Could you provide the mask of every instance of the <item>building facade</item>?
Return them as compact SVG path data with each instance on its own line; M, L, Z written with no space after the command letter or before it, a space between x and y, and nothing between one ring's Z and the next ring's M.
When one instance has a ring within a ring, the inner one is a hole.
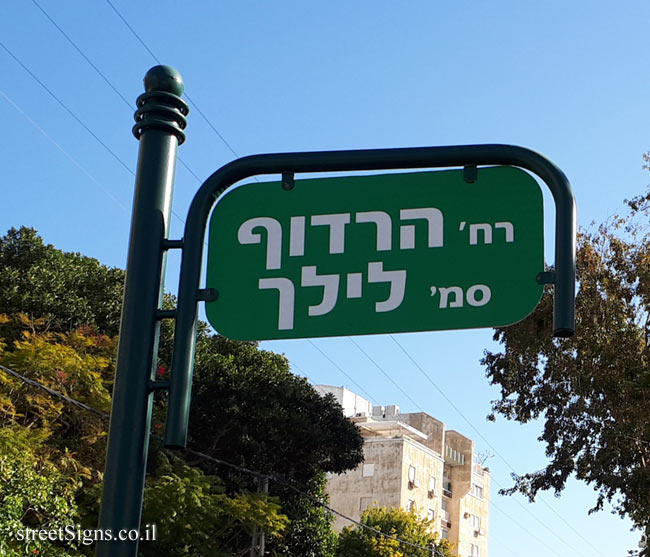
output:
M327 488L332 508L358 521L364 510L372 506L398 507L415 512L421 517L433 520L433 529L452 542L459 557L488 557L490 471L475 462L474 445L472 440L455 431L446 430L444 423L425 413L400 413L398 406L377 407L344 387L317 385L320 393L332 393L342 405L347 416L355 422L364 437L364 463L354 470L338 475L329 475ZM339 516L334 525L339 531L350 523Z

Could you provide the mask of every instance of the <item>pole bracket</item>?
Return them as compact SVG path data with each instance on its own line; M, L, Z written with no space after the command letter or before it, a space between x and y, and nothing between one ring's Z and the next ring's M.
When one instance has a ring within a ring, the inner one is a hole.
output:
M160 309L156 310L155 315L156 320L169 319L174 319L176 316L176 309Z
M169 390L170 382L169 380L153 380L149 382L149 391L152 392L164 390Z
M282 172L282 188L287 191L293 190L295 187L295 176L293 172Z
M184 240L182 239L178 240L174 240L164 239L162 243L162 246L163 250L176 249L183 249L184 245Z
M467 183L475 183L478 178L478 172L477 165L473 164L468 164L464 166L464 181Z
M555 284L556 280L556 275L555 271L544 271L546 272L541 272L536 276L536 280L538 284L544 285L549 284Z
M204 289L199 289L197 293L197 301L211 302L217 300L218 296L218 291L213 288L206 288Z

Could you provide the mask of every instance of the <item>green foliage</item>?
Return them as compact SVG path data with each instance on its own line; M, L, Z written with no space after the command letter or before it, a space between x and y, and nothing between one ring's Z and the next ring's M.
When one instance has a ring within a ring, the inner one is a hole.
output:
M362 439L357 428L344 417L340 405L331 397L321 397L306 380L291 374L286 357L258 349L256 343L233 341L220 336L206 337L198 344L190 424L190 445L214 457L255 470L278 475L291 480L312 497L324 499L323 476L324 472L341 472L355 467L363 460ZM282 540L271 542L268 547L283 555L300 557L313 556L327 557L332 555L334 534L329 519L321 507L278 484L271 484L271 493L278 495L291 522ZM228 485L251 489L250 477L231 473L225 469L216 470L207 464L204 469L228 477Z
M54 530L79 523L90 510L82 508L82 494L99 484L103 464L106 420L85 410L68 404L40 389L0 371L0 555L25 555L27 551L49 556L80 555L79 551L88 550L82 543L77 550L73 542L34 541L20 540L14 534L29 527L41 530ZM35 333L35 329L42 325L41 320L31 321L19 313L15 320L2 319L4 326L23 331L22 339L10 345L0 342L0 363L45 386L106 412L110 409L109 385L111 380L115 340L88 330L79 330L67 333Z
M598 494L594 510L601 509L605 500L610 501L619 514L629 516L637 527L649 527L650 519L650 415L647 410L650 399L650 241L645 223L636 224L635 217L647 212L648 195L630 201L631 213L627 218L617 218L595 231L581 232L578 243L577 268L579 287L576 304L577 323L575 336L565 340L552 339L552 294L547 291L537 309L522 322L509 328L496 330L495 337L503 346L500 352L486 352L483 362L491 382L501 388L501 398L493 402L493 411L522 423L541 417L546 423L540 440L546 443L546 452L550 460L546 468L515 477L515 485L504 493L521 492L532 500L539 491L552 489L558 495L571 475L592 485Z
M358 429L343 415L340 405L331 397L321 397L305 379L293 375L284 356L261 350L253 343L235 341L216 336L205 343L197 357L190 423L191 444L212 456L260 471L279 474L306 485L322 472L339 472L356 467L362 461L362 439Z
M48 333L36 334L24 330L22 340L15 341L12 347L0 348L0 364L19 372L28 378L85 404L107 413L111 410L109 389L112 379L116 341L104 335L97 335L91 330L78 330L67 333ZM25 384L19 380L0 372L0 426L20 425L31 430L47 432L48 444L60 450L72 452L84 466L96 469L95 478L103 467L103 454L107 420L78 407L68 404L36 387Z
M169 458L160 452L161 463L156 471L148 480L145 497L143 524L156 524L157 541L141 544L140 552L144 556L156 556L162 553L170 556L215 557L241 554L242 547L249 547L253 528L259 525L269 537L279 536L285 528L288 520L280 511L280 506L275 498L270 498L262 494L241 492L231 495L226 494L220 478L204 474L200 469L189 466L177 458Z
M359 526L345 528L339 536L338 557L431 557L430 549L433 544L435 553L438 557L452 557L452 547L447 540L439 540L438 534L432 531L433 521L419 518L416 514L397 508L373 507L366 510L361 519L361 523L375 531ZM383 536L379 532L388 535Z
M18 229L12 228L0 241L0 309L11 316L20 312L34 318L47 318L51 330L68 331L82 325L94 325L105 334L112 336L118 333L124 276L124 271L102 265L96 260L76 253L66 253L46 244L34 229L22 227Z
M191 433L193 446L218 458L287 478L318 499L326 502L323 474L353 468L362 460L362 440L356 427L346 420L333 397L321 398L306 381L291 374L285 357L260 350L255 343L234 342L208 333L207 325L200 323L197 343ZM8 315L0 315L0 363L39 383L105 412L109 411L124 272L108 268L85 256L62 252L44 243L32 228L11 229L0 241L0 306ZM158 542L142 545L142 554L187 555L233 555L248 546L254 525L266 529L268 550L287 556L334 556L335 537L329 516L318 504L272 482L270 497L258 495L251 477L203 463L184 463L155 452L160 460L151 463L145 494L145 520L157 524ZM77 520L86 528L96 525L103 467L107 421L103 418L67 403L0 371L0 428L8 437L26 435L39 440L14 463L27 481L42 482L54 493L65 486L69 510L61 510L61 522ZM160 377L165 378L171 354L173 321L163 323L159 355ZM154 410L153 428L163 427L166 397L158 393ZM69 553L51 553L59 549L43 545L43 555L88 555L89 548L66 546ZM23 505L42 506L42 501L26 496ZM51 466L60 473L38 477ZM164 307L173 307L175 299L166 295ZM45 509L42 513L44 523L53 523ZM0 529L12 527L0 517ZM28 546L17 546L23 555ZM37 474L30 481L27 472Z
M25 541L25 528L52 530L75 524L78 517L75 495L82 483L77 464L71 455L54 451L45 444L47 432L18 427L0 427L0 556L17 557L28 554L36 554L47 557L64 557L78 553L66 551L58 542L36 540ZM19 532L23 532L23 539L19 539Z
M332 528L333 516L325 509L315 501L281 485L276 485L274 491L280 495L285 513L291 517L291 521L283 536L272 540L267 546L272 552L288 557L335 557L338 537ZM329 500L325 490L326 481L323 473L304 488L315 500L323 504L328 504Z

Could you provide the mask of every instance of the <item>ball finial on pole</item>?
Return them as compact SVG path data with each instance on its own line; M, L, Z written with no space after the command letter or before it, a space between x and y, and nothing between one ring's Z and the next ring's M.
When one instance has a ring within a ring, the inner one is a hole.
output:
M151 68L146 74L144 78L144 84L146 92L162 91L171 93L180 96L184 93L184 84L180 73L173 67L165 65L158 65Z

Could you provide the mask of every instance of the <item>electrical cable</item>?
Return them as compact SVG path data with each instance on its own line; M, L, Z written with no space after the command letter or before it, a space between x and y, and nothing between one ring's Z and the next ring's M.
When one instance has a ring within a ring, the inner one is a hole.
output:
M0 45L28 74L72 117L106 150L119 162L121 166L127 170L133 177L136 177L136 173L105 143L57 96L4 44L0 40ZM172 214L184 224L186 222L172 209Z
M114 85L108 78L92 61L83 51L71 38L56 22L51 16L36 0L31 0L51 23L65 38L93 69L126 105L131 110L133 109L132 104ZM178 159L182 166L200 183L202 183L202 181L194 171L187 164L179 154Z
M433 380L395 337L391 333L390 337L413 364L450 405L505 464L513 473L517 473L515 469L496 449L452 401ZM554 509L541 497L538 498L567 524L572 531L599 554L605 557L603 553L588 540ZM555 531L545 524L517 499L513 499L516 503L530 515L539 523L567 546L572 547L568 543L559 536ZM503 488L495 479L492 480L498 487ZM575 552L577 549L572 548Z
M32 118L11 98L6 93L0 89L0 96L4 97L6 101L14 107L17 112L18 112L43 135L59 150L80 170L108 196L128 214L129 210L125 205L106 188L75 159L58 143Z
M356 382L352 376L351 376L340 366L322 350L311 339L307 339L309 343L329 361L333 365L359 389L362 393L366 395L371 402L377 406L376 401L360 384Z
M51 90L0 40L0 46L46 91L54 100L106 150L125 170L135 177L135 172L106 144Z
M514 469L498 452L460 410L434 382L396 339L393 335L389 335L392 339L429 381L461 416L468 424L503 461L512 471L516 473ZM347 337L369 360L385 376L409 399L412 404L422 412L426 412L419 403L413 400L390 376L352 337ZM517 499L513 499L516 503L562 543L570 547L580 555L581 553L564 540L552 529L536 516ZM504 488L494 479L490 480L499 487ZM597 552L604 556L598 549L594 547Z
M161 64L161 61L147 45L144 41L111 1L112 0L105 0L119 18L129 30L137 40L158 64ZM188 101L205 121L208 125L236 158L240 158L237 153L225 138L212 123L194 101L190 97L186 92L184 95Z
M223 465L244 473L263 479L270 479L285 486L331 513L336 515L377 534L405 545L429 552L434 551L442 556L435 547L426 547L407 541L386 533L362 523L332 508L315 497L297 488L289 481L278 475L258 472L211 456L193 449L183 448L182 451L215 463ZM0 364L1 370L25 383L38 388L59 399L104 418L109 418L109 414L65 395ZM151 435L152 439L161 440L158 435Z
M182 450L196 456L198 456L212 462L230 467L239 471L253 475L262 478L272 480L285 486L328 511L355 524L356 525L387 538L397 541L402 544L426 551L430 552L432 548L419 545L382 532L379 530L364 524L330 507L315 497L297 488L288 481L277 475L260 473L210 456L201 452L186 448Z
M103 418L109 418L109 414L100 410L96 409L77 400L67 396L38 382L28 378L11 369L0 364L0 370L24 382L25 383L38 388L57 398L61 399L68 403L93 413Z

